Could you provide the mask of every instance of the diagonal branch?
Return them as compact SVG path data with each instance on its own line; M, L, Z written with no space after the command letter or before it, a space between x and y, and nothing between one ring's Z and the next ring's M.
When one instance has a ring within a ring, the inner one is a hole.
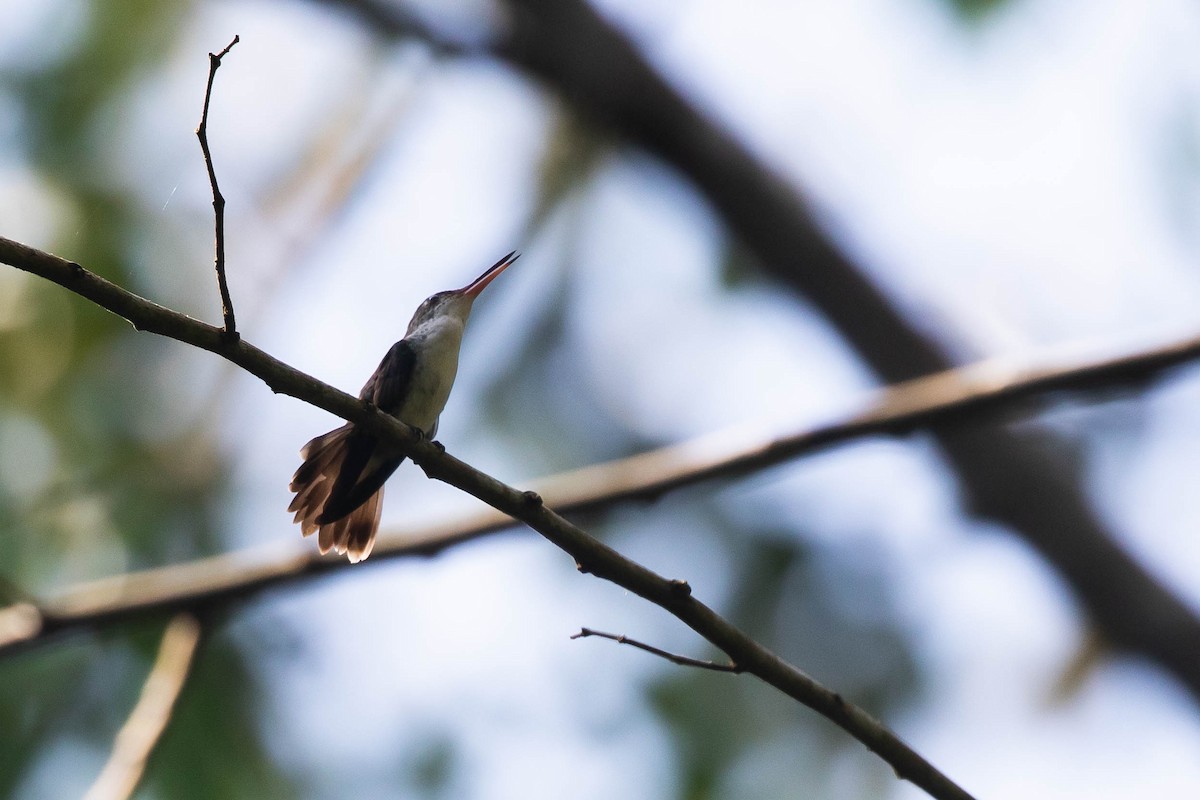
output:
M663 608L727 654L740 667L834 722L886 761L897 774L937 798L971 798L964 791L874 718L776 655L694 597L686 582L668 579L628 559L547 508L537 494L514 489L460 461L391 416L293 368L240 339L224 336L221 330L145 300L84 269L80 265L0 237L0 260L51 280L129 320L138 329L157 333L216 353L263 380L274 392L287 394L329 411L399 448L432 478L448 483L529 526L573 558L579 570L610 581Z
M209 53L209 69L200 122L195 132L199 140L213 195L215 242L215 255L214 264L222 308L222 315L225 335L236 338L237 334L233 305L226 278L224 217L225 199L220 191L207 137L208 114L215 75L221 65L223 57L241 40L236 34L228 45L217 54Z
M577 114L662 159L693 182L765 273L812 301L878 375L891 384L953 367L941 346L914 326L817 222L805 197L728 131L676 91L625 36L584 0L508 0L511 23L491 51L554 90ZM1180 678L1198 697L1197 655L1200 650L1200 621L1187 604L1156 581L1117 541L1072 474L1066 474L1048 438L998 428L966 432L947 429L937 431L939 444L960 479L966 505L978 516L993 519L1022 537L1054 567L1107 638L1119 647L1146 655ZM381 35L403 39L414 34L394 5L375 0L321 0L349 11ZM433 38L432 47L443 52L446 44Z
M185 686L200 639L201 630L198 621L186 614L180 614L169 623L164 633L156 659L137 703L116 737L110 758L83 800L124 800L132 796L142 779L148 760L165 732L180 694Z

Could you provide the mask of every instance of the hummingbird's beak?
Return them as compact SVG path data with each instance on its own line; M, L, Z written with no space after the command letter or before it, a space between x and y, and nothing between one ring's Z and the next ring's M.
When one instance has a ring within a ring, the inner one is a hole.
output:
M457 292L472 299L479 295L486 286L521 256L514 250L500 260L471 283L459 290Z

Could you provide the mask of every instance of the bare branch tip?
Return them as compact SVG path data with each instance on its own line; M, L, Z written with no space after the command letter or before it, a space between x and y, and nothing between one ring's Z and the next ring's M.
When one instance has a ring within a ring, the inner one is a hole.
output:
M232 40L222 50L215 54L209 53L210 58L214 63L218 65L223 57L229 53L233 46L240 42L240 36L235 34Z

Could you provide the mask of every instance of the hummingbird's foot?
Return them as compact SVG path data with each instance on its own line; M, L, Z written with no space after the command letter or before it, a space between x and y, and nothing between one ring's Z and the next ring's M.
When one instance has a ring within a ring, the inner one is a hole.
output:
M414 426L409 426L414 435L419 442L428 442L441 452L445 453L445 447L440 443L432 439L430 434L418 427Z
M533 506L542 506L544 501L541 496L537 493L533 491L526 491L522 493L525 502Z

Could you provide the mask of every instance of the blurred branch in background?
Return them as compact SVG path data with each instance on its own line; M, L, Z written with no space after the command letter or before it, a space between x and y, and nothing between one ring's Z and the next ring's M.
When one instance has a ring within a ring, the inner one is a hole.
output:
M180 614L167 625L154 663L138 701L127 720L116 736L111 757L83 800L124 800L132 796L142 778L148 761L170 722L175 705L186 683L201 635L200 624L190 615Z
M510 26L492 46L493 52L556 90L579 115L649 151L687 176L714 206L731 231L767 274L811 300L884 382L894 383L952 368L943 346L918 330L817 223L806 199L728 132L676 92L642 56L634 44L583 0L509 0ZM977 515L998 521L1029 542L1057 571L1098 626L1115 645L1155 660L1200 695L1196 664L1200 645L1200 622L1186 604L1160 584L1119 545L1084 494L1077 479L1052 458L1053 442L1044 436L993 428L969 431L938 430L938 440L959 477L967 505ZM371 0L324 0L327 4L348 9L383 36L395 38L424 37L438 52L463 52L465 47L418 28L398 6Z
M1047 393L1109 389L1141 384L1168 369L1200 358L1200 336L1140 352L1076 363L1044 356L1036 366L1017 367L993 360L888 387L866 410L785 436L765 436L736 431L715 434L630 457L571 471L536 481L533 488L560 513L591 513L621 502L656 499L671 491L709 480L737 478L836 445L873 435L905 435L921 428L980 422L987 415L1010 411ZM31 605L22 603L0 613L0 654L48 640L53 634L119 623L139 616L231 602L265 589L347 567L346 562L321 558L309 551L299 554L289 551L258 560L235 553L114 577L67 590L39 606L41 619L30 625ZM512 527L509 516L493 511L464 520L382 537L371 565L388 558L436 555L448 547ZM1159 642L1159 648L1190 648L1189 668L1174 674L1196 695L1200 696L1200 639L1194 637L1181 642ZM0 239L0 261L15 260L5 240ZM1152 635L1172 635L1173 630L1152 631Z
M196 389L206 385L171 342L135 335L127 323L91 304L61 303L57 287L9 274L0 295L0 430L22 423L30 437L0 436L0 536L5 574L35 595L79 577L192 558L221 551L231 487L216 428L184 431L196 390L177 392L169 375L197 377ZM195 131L210 51L227 45L235 26L185 44L196 31L197 4L110 0L71 6L28 2L6 9L0 83L3 100L4 227L85 255L91 268L122 285L144 287L214 310L212 219L206 213L164 214L174 197L195 208L211 200ZM99 637L79 651L70 646L5 664L0 705L0 797L81 797L99 773L155 659L165 620ZM289 778L269 764L259 730L264 692L244 651L222 633L206 652L209 668L194 670L168 733L155 751L139 794L193 800L216 796L286 797ZM218 86L209 133L214 155L225 170L246 138L221 136L231 82ZM172 120L169 134L139 126L147 118ZM137 109L144 103L155 108L148 116Z
M156 333L216 353L263 380L275 392L288 394L339 416L395 446L432 478L460 489L530 527L573 558L578 569L618 585L668 611L729 656L741 668L829 719L886 761L900 778L911 782L936 798L970 798L962 789L862 709L822 685L775 654L694 597L686 581L670 580L628 559L548 508L536 493L519 491L455 458L442 447L378 409L290 367L244 341L225 335L224 331L147 301L84 269L81 265L0 237L0 260L52 281L129 320L137 329Z

